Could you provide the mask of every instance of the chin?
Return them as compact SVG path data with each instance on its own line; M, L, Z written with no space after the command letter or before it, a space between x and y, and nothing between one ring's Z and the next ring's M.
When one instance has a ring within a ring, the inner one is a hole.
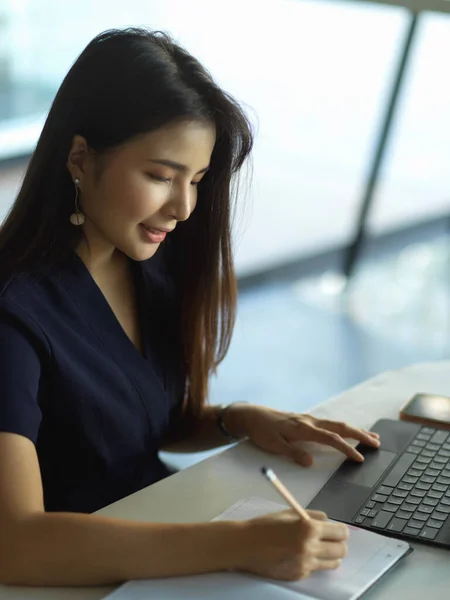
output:
M140 262L147 260L151 258L155 255L159 248L161 244L159 244L145 246L142 248L136 247L124 252L128 257L135 261Z

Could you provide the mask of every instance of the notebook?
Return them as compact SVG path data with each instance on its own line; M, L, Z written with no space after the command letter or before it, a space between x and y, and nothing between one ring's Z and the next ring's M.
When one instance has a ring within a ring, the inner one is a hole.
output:
M373 532L350 526L350 537L348 543L348 553L338 570L315 572L307 579L295 582L269 580L247 574L230 572L171 578L131 581L124 584L107 597L108 600L146 600L152 598L163 600L196 600L207 599L222 600L236 598L243 600L286 600L357 600L385 574L412 550L407 542L385 537ZM286 509L286 506L257 497L249 497L239 501L213 520L243 520Z

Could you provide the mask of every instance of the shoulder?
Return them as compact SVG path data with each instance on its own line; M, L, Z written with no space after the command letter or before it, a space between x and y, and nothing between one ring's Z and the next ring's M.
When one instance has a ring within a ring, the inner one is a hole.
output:
M0 300L3 302L19 303L35 290L36 284L36 274L21 273L17 273L10 276L0 278Z
M7 324L9 329L13 327L33 340L38 340L49 351L48 342L41 326L42 314L51 310L51 283L47 274L41 273L19 273L0 280L0 323Z
M48 295L51 284L52 277L46 272L34 273L16 273L8 277L0 279L0 301L3 306L20 307L29 312L32 308L45 302Z

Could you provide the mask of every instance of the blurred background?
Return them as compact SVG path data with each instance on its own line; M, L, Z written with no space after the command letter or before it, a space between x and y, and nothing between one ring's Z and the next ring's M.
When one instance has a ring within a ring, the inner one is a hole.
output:
M142 24L169 32L207 66L219 84L244 104L257 130L252 179L242 187L236 217L235 244L240 293L238 321L232 347L212 383L211 401L215 403L244 400L301 412L382 371L399 368L415 362L449 358L450 247L448 241L450 222L450 87L447 82L450 39L450 3L445 0L410 2L424 9L418 15L401 6L360 1L232 0L218 4L203 0L78 0L74 6L52 0L0 0L0 222L11 206L53 98L66 72L90 39L107 28ZM181 468L206 455L170 457Z

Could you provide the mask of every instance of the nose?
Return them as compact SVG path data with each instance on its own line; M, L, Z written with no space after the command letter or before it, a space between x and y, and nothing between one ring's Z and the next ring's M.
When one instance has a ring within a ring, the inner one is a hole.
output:
M181 186L176 192L170 204L169 209L170 216L179 222L187 220L191 214L195 207L196 197L196 188L190 184Z

